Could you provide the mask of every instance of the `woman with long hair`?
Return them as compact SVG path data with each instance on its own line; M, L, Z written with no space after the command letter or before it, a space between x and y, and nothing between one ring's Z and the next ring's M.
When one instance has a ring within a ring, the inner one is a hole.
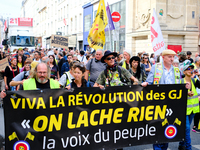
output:
M153 66L155 63L155 56L153 52L150 56L150 62Z
M29 78L31 67L32 60L29 58L27 58L25 62L25 64L23 68L23 71L18 74L18 75L13 78L9 85L12 86L17 86L17 89L20 89L20 85L23 85L23 81Z
M51 69L51 78L56 79L60 80L58 79L60 79L58 65L57 67L54 55L49 55L49 63L50 61L49 65Z
M73 66L73 72L74 80L73 78L71 83L67 88L67 89L81 87L88 87L87 82L84 78L84 74L86 70L85 66L81 63L75 63Z
M145 55L144 54L142 62L145 68L145 73L147 77L151 69L151 65L147 56Z
M131 69L130 67L129 71L134 77L138 79L139 83L140 84L146 80L146 75L143 69L141 68L140 59L138 56L134 56L130 59L129 63L130 62Z
M17 61L15 57L12 57L10 60L11 65L7 66L5 69L4 77L5 89L10 91L11 89L10 85L9 84L15 76L19 73L19 69L17 65ZM12 90L14 90L13 88Z
M22 61L22 55L18 54L17 59L17 67L18 65L20 72L23 67L24 67Z
M5 52L1 51L1 48L0 50L0 60L4 59L6 56L5 57Z

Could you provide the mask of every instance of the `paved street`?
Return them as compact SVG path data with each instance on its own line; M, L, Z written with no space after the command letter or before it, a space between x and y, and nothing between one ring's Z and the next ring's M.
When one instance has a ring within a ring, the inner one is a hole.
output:
M200 150L200 134L199 134L192 132L191 131L192 145L192 149L195 150ZM136 146L132 147L124 148L124 150L153 150L152 145L143 145L141 146ZM4 109L0 108L0 135L3 135L4 137L4 127L3 114L3 110ZM167 150L177 150L178 148L178 142L173 142L175 143L170 143L169 145L169 149Z

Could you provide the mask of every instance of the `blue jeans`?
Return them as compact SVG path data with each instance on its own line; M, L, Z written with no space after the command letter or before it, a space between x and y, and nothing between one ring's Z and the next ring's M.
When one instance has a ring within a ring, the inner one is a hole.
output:
M189 114L191 115L186 115L186 126L185 133L186 131L185 136L185 141L181 141L179 144L179 146L185 146L185 149L187 150L191 150L192 149L191 146L190 129L190 126L193 119L195 115L196 114Z
M168 146L168 143L163 143L161 144L153 144L153 149L156 150L167 150Z

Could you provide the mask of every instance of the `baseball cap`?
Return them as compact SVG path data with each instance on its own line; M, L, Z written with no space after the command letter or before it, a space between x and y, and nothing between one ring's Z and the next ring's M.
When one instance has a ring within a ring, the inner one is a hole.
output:
M181 52L178 54L178 56L183 55L181 56L185 56L187 55L183 52Z
M183 64L184 66L183 67L183 71L184 71L189 67L195 68L194 67L194 65L190 63L192 62L189 60L185 60Z
M23 48L21 47L17 50L23 50Z

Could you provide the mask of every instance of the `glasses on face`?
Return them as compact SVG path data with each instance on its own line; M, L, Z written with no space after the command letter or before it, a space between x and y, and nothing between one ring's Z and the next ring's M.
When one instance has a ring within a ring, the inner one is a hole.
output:
M149 58L145 58L143 59L147 59Z
M47 72L36 72L41 75L43 74L47 74Z
M193 68L188 68L185 70L193 70Z
M115 59L115 58L113 55L112 57L109 57L105 59L107 60Z

